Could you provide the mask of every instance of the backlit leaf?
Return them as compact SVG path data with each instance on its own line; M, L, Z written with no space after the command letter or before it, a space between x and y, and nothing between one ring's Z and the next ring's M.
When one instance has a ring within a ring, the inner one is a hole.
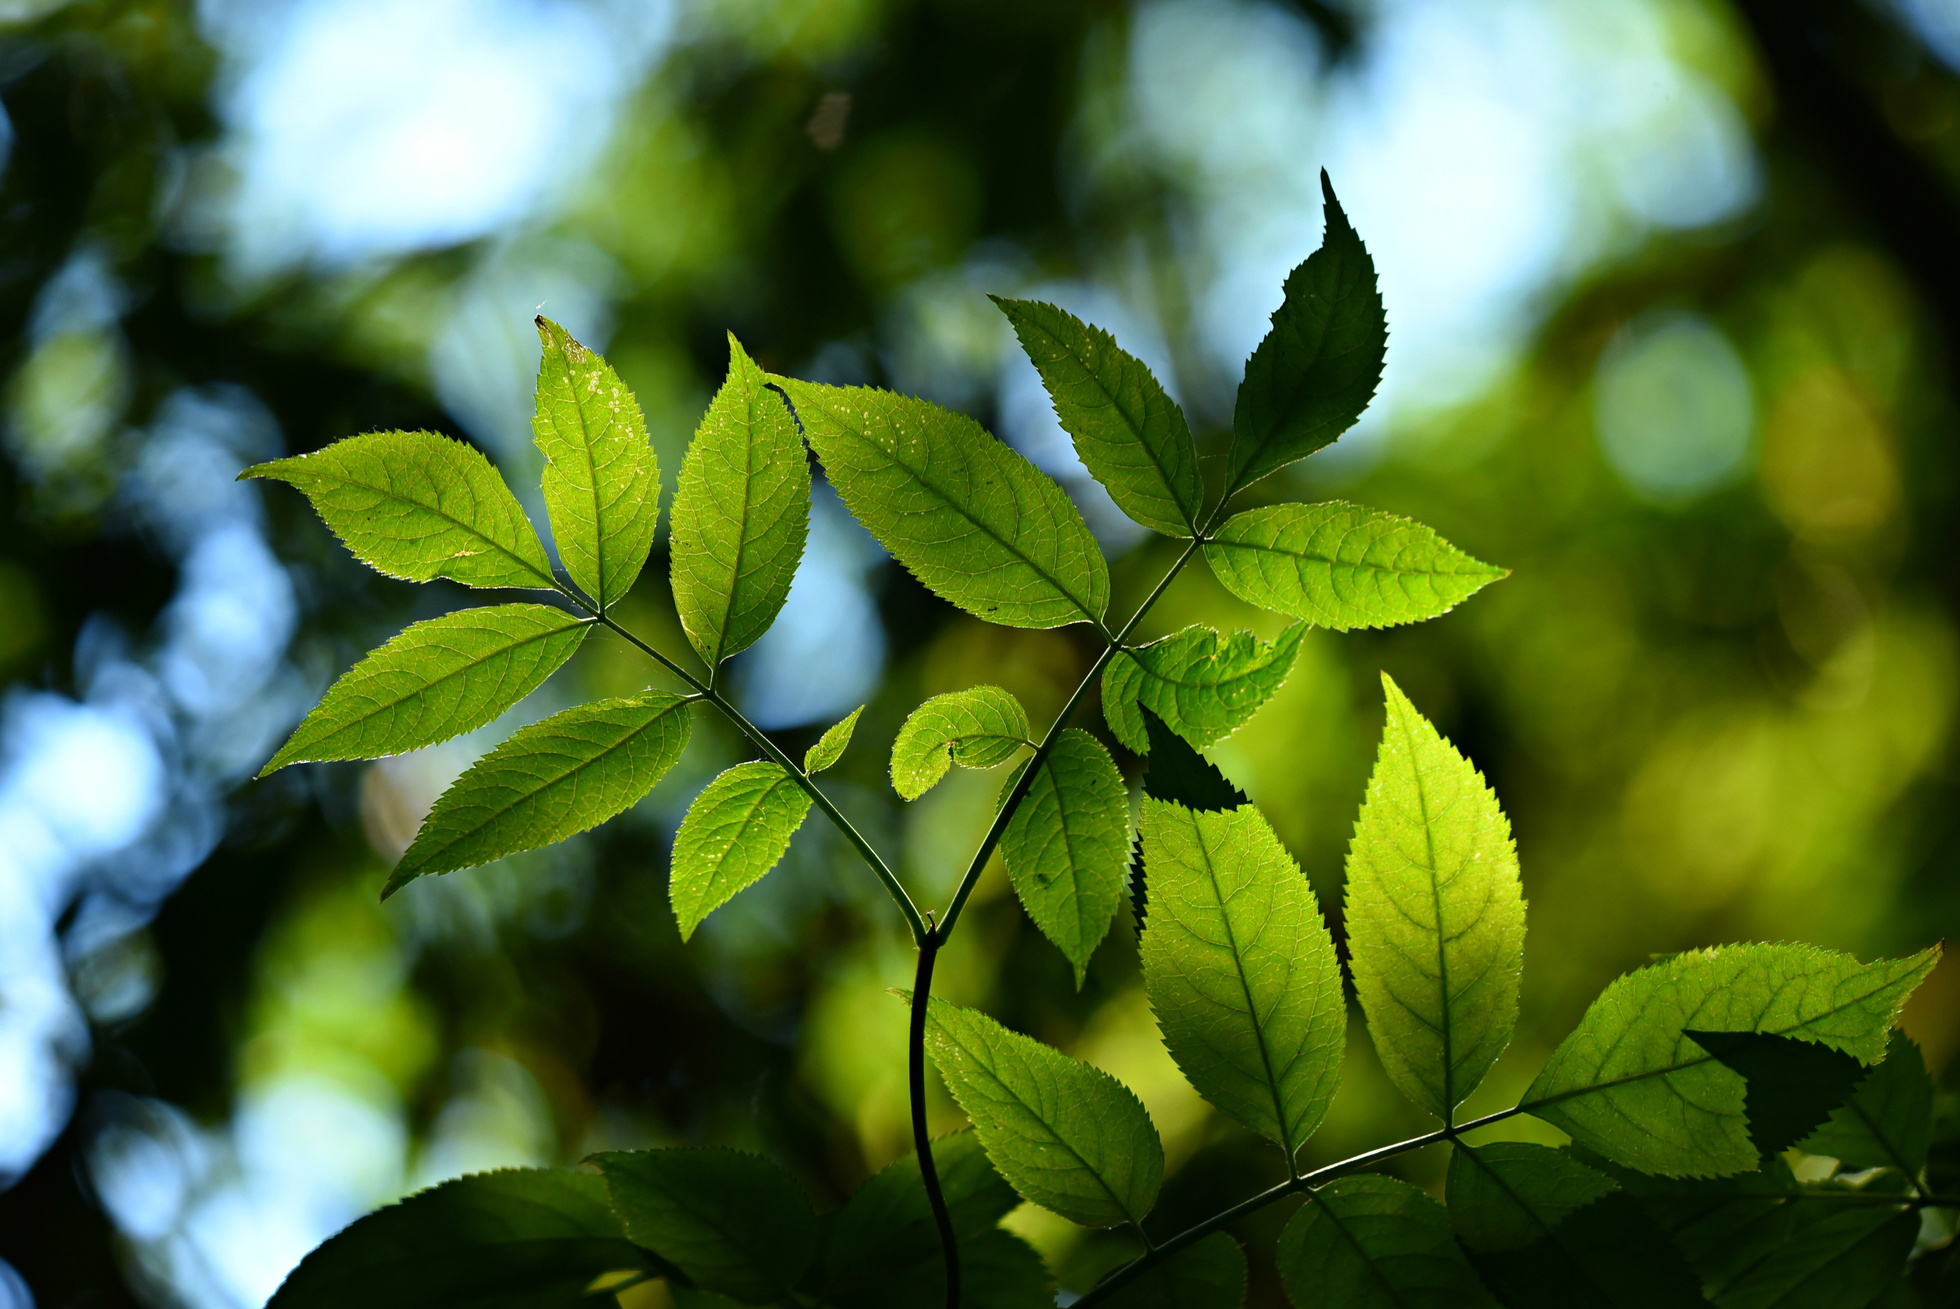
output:
M1834 1157L1846 1170L1892 1167L1908 1178L1916 1178L1925 1167L1932 1137L1934 1088L1918 1046L1900 1030L1891 1033L1884 1061L1864 1078L1848 1102L1831 1114L1827 1122L1797 1146L1806 1153Z
M992 623L1044 629L1080 621L1099 622L1108 604L1108 568L1094 538L1065 492L1020 455L966 417L916 399L869 388L843 388L775 378L788 393L809 441L842 499L857 519L926 586L950 602Z
M1111 1309L1238 1309L1245 1301L1247 1273L1245 1255L1235 1239L1225 1232L1213 1232L1128 1282L1103 1301Z
M953 762L969 768L990 768L1005 762L1021 747L1029 744L1031 730L1025 710L1011 693L997 686L980 686L931 698L912 712L895 738L891 761L891 777L895 790L906 800L915 800L942 779Z
M373 758L432 745L485 725L529 694L574 653L590 629L589 623L559 608L531 603L464 610L410 626L341 676L259 775L263 776L294 762Z
M1154 1204L1163 1175L1163 1148L1149 1116L1133 1093L1107 1073L1006 1028L983 1014L933 998L928 1009L928 1039L934 1061L962 1109L968 1114L994 1168L1024 1197L1086 1227L1140 1222Z
M542 489L561 560L572 579L603 609L624 596L631 588L647 558L657 525L660 483L657 460L637 401L608 363L575 340L561 326L540 316L535 320L543 346L533 423L536 442L545 459Z
M1334 630L1387 627L1436 617L1508 572L1465 555L1423 524L1357 505L1332 502L1320 504L1279 504L1248 510L1225 521L1204 548L1206 560L1220 584L1248 603Z
M1904 1000L1938 961L1937 947L1905 959L1861 964L1848 955L1803 945L1752 943L1683 953L1615 980L1590 1006L1577 1029L1561 1043L1523 1099L1523 1109L1567 1131L1578 1143L1619 1164L1669 1176L1724 1174L1754 1168L1758 1155L1747 1131L1744 1078L1712 1057L1686 1031L1762 1032L1817 1042L1869 1064L1879 1061Z
M1228 492L1245 486L1333 442L1356 421L1372 399L1381 376L1386 349L1386 318L1371 257L1348 221L1323 170L1325 233L1322 246L1286 278L1283 305L1272 315L1272 328L1248 361L1236 400L1228 475Z
M1347 859L1346 921L1352 972L1373 1041L1391 1080L1421 1107L1445 1120L1482 1079L1511 1038L1517 1017L1525 918L1518 863L1508 822L1480 774L1416 711L1392 680L1383 675L1387 712L1383 738Z
M1215 1106L1293 1155L1319 1125L1339 1083L1346 1028L1346 1001L1334 948L1310 885L1256 807L1248 806L1224 812L1197 812L1146 796L1141 816L1143 855L1149 881L1149 921L1140 941L1146 987L1167 1047L1193 1086Z
M1301 1309L1495 1309L1495 1303L1458 1246L1445 1207L1408 1183L1375 1174L1341 1178L1314 1190L1280 1236L1277 1252L1278 1269L1291 1301Z
M1033 922L1071 961L1080 988L1089 959L1107 933L1121 899L1131 844L1127 789L1107 750L1085 731L1068 728L1057 739L1004 832L1000 846L1012 884Z
M1818 1043L1763 1033L1706 1032L1690 1028L1685 1031L1691 1040L1746 1080L1744 1107L1750 1137L1761 1157L1778 1156L1826 1120L1832 1112L1846 1102L1866 1071L1856 1059Z
M787 1298L817 1254L818 1226L804 1195L788 1174L767 1159L734 1150L687 1148L594 1154L591 1161L600 1167L613 1204L630 1238L680 1269L700 1287L752 1304L768 1303Z
M239 478L265 477L285 481L306 494L322 518L354 555L384 575L418 582L444 577L475 587L551 589L556 584L542 546L508 486L480 452L462 442L430 432L383 431L351 437L310 454L263 463L243 470Z
M599 824L637 803L678 760L691 732L685 697L649 690L642 694L582 704L522 729L467 770L438 801L386 884L384 897L416 877L480 865L506 855L555 843Z
M783 858L792 836L808 814L812 800L786 769L770 760L741 763L721 773L694 799L676 835L670 862L670 898L684 942L713 910L765 875Z
M995 302L1010 319L1023 348L1041 376L1059 419L1088 470L1108 491L1119 508L1137 522L1171 536L1194 536L1203 500L1203 486L1195 447L1182 412L1142 362L1121 349L1107 332L1046 303L995 298Z
M783 399L731 334L728 377L707 410L683 461L672 512L671 579L677 610L688 639L710 668L750 645L770 627L783 606L805 546L812 484L803 444Z
M1198 747L1210 744L1243 726L1281 686L1292 666L1306 629L1304 624L1289 627L1270 643L1245 630L1223 636L1215 629L1197 625L1139 648L1121 651L1105 666L1101 686L1104 714L1116 739L1138 753L1150 752L1150 739L1138 706L1147 706L1185 739Z
M855 728L864 706L860 706L847 717L834 724L806 751L803 766L805 772L811 774L822 771L834 765L849 747Z

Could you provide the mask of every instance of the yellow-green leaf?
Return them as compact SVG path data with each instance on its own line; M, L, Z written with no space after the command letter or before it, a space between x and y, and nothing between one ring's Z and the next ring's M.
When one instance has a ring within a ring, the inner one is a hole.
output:
M1147 645L1116 654L1105 667L1101 685L1104 714L1117 739L1137 753L1149 753L1150 743L1140 705L1154 712L1187 741L1203 747L1242 727L1281 686L1294 663L1306 626L1297 623L1268 643L1246 630L1223 636L1215 629L1196 625Z
M860 706L847 717L834 724L806 751L803 766L805 773L813 774L833 766L849 747L855 728L865 706Z
M912 712L895 738L891 759L891 780L902 798L915 800L940 781L954 762L970 768L990 768L1005 762L1022 746L1031 744L1029 724L1025 710L1011 693L997 686L981 686L933 697Z
M1070 728L1060 734L1002 835L1000 846L1013 887L1033 922L1070 959L1080 988L1090 958L1107 933L1121 899L1131 845L1126 787L1108 751L1088 733Z
M734 766L716 777L693 801L677 833L671 856L670 898L684 941L712 911L769 872L782 858L793 835L807 815L812 801L788 771L772 761L756 760Z

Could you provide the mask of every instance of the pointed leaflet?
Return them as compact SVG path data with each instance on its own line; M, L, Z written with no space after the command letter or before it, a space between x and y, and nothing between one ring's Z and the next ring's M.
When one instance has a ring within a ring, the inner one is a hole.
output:
M1154 1205L1163 1174L1163 1148L1149 1116L1133 1093L1110 1075L1032 1039L1010 1031L982 1013L932 999L928 1009L928 1039L935 1062L956 1100L969 1116L994 1168L1024 1197L1086 1227L1140 1222Z
M1865 1077L1848 1102L1832 1113L1826 1123L1797 1145L1802 1152L1836 1158L1847 1171L1887 1166L1914 1180L1925 1167L1932 1137L1934 1088L1918 1046L1900 1030L1891 1033L1885 1060Z
M1473 1149L1458 1142L1453 1148L1447 1183L1448 1213L1460 1242L1485 1280L1512 1309L1569 1309L1577 1305L1614 1309L1706 1309L1698 1279L1667 1239L1609 1177L1556 1149L1520 1143L1501 1143Z
M752 644L774 621L786 599L804 549L810 509L811 478L802 442L782 397L731 335L728 377L705 414L684 459L672 511L671 576L676 607L688 639L710 668Z
M639 695L587 703L522 729L475 764L440 797L386 884L384 898L417 876L471 867L517 852L551 844L599 824L637 803L678 760L691 730L684 697L649 690Z
M1193 537L1203 501L1203 486L1196 449L1182 412L1142 362L1118 347L1111 335L1050 304L994 297L994 301L1012 322L1023 349L1041 376L1062 427L1068 431L1084 464L1124 513L1140 524L1172 536Z
M467 610L412 625L343 674L260 773L260 777L295 762L373 758L437 744L488 723L529 694L574 653L591 627L565 610L543 605L519 604Z
M1146 795L1196 811L1226 811L1249 803L1248 798L1211 763L1146 706L1140 709L1151 746L1142 785Z
M1247 630L1223 636L1215 629L1196 625L1145 646L1118 652L1105 667L1101 687L1105 717L1118 740L1138 753L1148 753L1151 742L1138 706L1147 706L1193 745L1208 745L1241 727L1280 688L1293 664L1306 626L1293 625L1268 644Z
M861 705L845 718L834 724L806 751L803 763L804 772L811 774L825 770L838 762L849 746L858 720L865 707Z
M712 911L761 878L781 860L795 831L807 816L812 800L785 768L771 761L759 760L736 765L716 777L692 802L676 835L670 862L670 898L684 942Z
M385 431L350 437L311 454L268 462L244 469L239 478L265 477L285 481L305 493L326 523L357 558L387 576L416 581L445 577L474 587L551 589L556 585L541 542L506 484L482 453L461 442L429 432Z
M1410 1184L1384 1176L1362 1175L1338 1179L1313 1191L1281 1235L1276 1255L1281 1278L1294 1305L1304 1309L1494 1309L1496 1304L1459 1248L1444 1207Z
M913 1265L941 1260L942 1249L915 1155L906 1155L877 1173L856 1192L830 1222L824 1244L824 1299L843 1299ZM933 1161L957 1239L968 1241L993 1227L1021 1201L989 1164L978 1137L968 1129L933 1141Z
M997 686L982 686L932 697L912 712L896 736L892 751L890 775L895 789L906 800L915 800L943 778L953 762L972 768L990 768L1005 762L1021 747L1030 744L1031 730L1025 710L1011 693Z
M1516 1023L1525 917L1517 859L1508 822L1478 771L1449 745L1384 674L1387 718L1375 768L1350 848L1347 864L1346 917L1352 972L1373 1040L1391 1080L1418 1105L1447 1121L1507 1045Z
M659 1273L664 1266L628 1241L599 1176L567 1169L510 1169L456 1178L366 1215L318 1247L294 1269L270 1301L267 1309L420 1309L439 1304L449 1309L531 1309L584 1304L586 1286L603 1273L640 1268Z
M916 399L869 388L833 387L778 378L835 488L855 517L926 586L952 603L992 623L1044 629L1080 621L1100 622L1109 598L1108 569L1096 541L1063 489L969 418Z
M682 1270L698 1287L759 1305L787 1298L816 1255L819 1228L803 1194L787 1173L765 1158L729 1149L682 1148L596 1154L589 1160L601 1169L613 1206L623 1220L627 1236Z
M1287 277L1283 305L1272 315L1272 328L1248 361L1235 406L1227 494L1333 442L1356 421L1372 398L1380 379L1386 348L1386 318L1371 258L1346 217L1323 170L1326 229L1322 246Z
M1239 513L1220 526L1205 546L1205 557L1219 583L1248 603L1335 630L1385 627L1425 620L1444 613L1508 571L1481 562L1460 551L1422 524L1357 505L1334 502L1321 504L1276 504Z
M1127 789L1107 750L1085 731L1068 728L1057 739L1002 836L1000 846L1013 887L1033 922L1071 961L1080 988L1089 958L1106 935L1121 898L1130 847Z
M1844 1104L1866 1071L1857 1060L1821 1044L1763 1033L1706 1032L1690 1028L1684 1033L1695 1043L1745 1079L1744 1109L1749 1137L1762 1158L1778 1156L1827 1119L1832 1111Z
M540 316L535 320L543 346L533 424L536 442L546 461L541 485L559 553L568 574L602 610L626 595L647 559L658 517L660 483L657 463L638 403L610 365L553 322Z
M1346 1007L1339 965L1312 888L1256 807L1201 813L1146 796L1142 811L1142 843L1149 880L1149 924L1140 941L1146 988L1168 1049L1193 1086L1215 1106L1293 1155L1319 1125L1339 1083L1346 1028Z
M1211 1233L1130 1281L1102 1302L1110 1309L1239 1309L1245 1298L1247 1274L1245 1254L1233 1237L1223 1231Z
M1756 1167L1757 1152L1749 1137L1744 1109L1745 1080L1700 1047L1686 1031L1762 1032L1817 1042L1870 1064L1878 1061L1905 999L1935 965L1937 947L1906 959L1861 964L1848 955L1808 946L1753 944L1682 953L1614 981L1588 1009L1579 1026L1555 1051L1519 1107L1569 1132L1578 1143L1619 1164L1669 1176L1726 1174Z

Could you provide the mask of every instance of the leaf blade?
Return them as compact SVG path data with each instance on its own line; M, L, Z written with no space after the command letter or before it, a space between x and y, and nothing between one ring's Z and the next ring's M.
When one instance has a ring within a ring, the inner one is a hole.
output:
M1209 626L1193 626L1142 647L1122 650L1105 665L1101 686L1105 717L1118 740L1137 753L1149 753L1151 742L1139 706L1148 707L1194 746L1208 746L1246 723L1282 685L1295 660L1307 625L1295 624L1269 643L1247 630L1224 635Z
M1341 1178L1315 1190L1281 1234L1276 1255L1282 1280L1291 1301L1303 1309L1325 1305L1337 1309L1496 1309L1496 1304L1457 1244L1444 1207L1410 1184L1377 1174Z
M856 725L865 707L861 705L847 716L827 729L805 753L803 768L806 773L813 774L829 768L839 761L850 745Z
M1926 1165L1933 1135L1934 1086L1918 1046L1900 1029L1892 1031L1885 1059L1866 1076L1847 1103L1833 1111L1826 1122L1797 1146L1805 1153L1835 1157L1847 1170L1890 1166L1909 1178L1917 1178Z
M1012 885L1031 919L1070 961L1080 989L1090 957L1107 934L1121 899L1131 843L1128 819L1128 795L1121 776L1106 749L1085 731L1068 728L1058 737L1003 834L1000 845Z
M786 1172L761 1156L723 1148L674 1148L592 1155L629 1237L677 1267L701 1287L750 1303L767 1303L787 1298L815 1257L818 1244L817 1223L802 1192Z
M670 862L670 900L685 942L708 915L769 872L784 856L792 837L806 817L813 801L786 769L770 760L756 760L734 766L717 776L692 802L676 835Z
M1112 1309L1238 1309L1244 1302L1247 1277L1246 1258L1236 1239L1222 1231L1210 1234L1122 1286L1104 1302Z
M1013 694L998 686L984 685L932 697L912 712L901 727L892 747L890 774L894 788L905 800L915 800L941 780L954 762L973 768L997 767L1030 741L1031 728L1025 710Z

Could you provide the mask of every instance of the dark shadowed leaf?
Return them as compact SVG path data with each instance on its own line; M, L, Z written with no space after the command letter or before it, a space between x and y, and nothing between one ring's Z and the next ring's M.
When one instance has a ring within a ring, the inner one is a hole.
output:
M1363 1175L1339 1179L1313 1191L1283 1232L1276 1252L1279 1270L1290 1299L1298 1309L1493 1309L1496 1304L1459 1248L1444 1207L1410 1184L1385 1176Z
M677 1267L700 1287L750 1303L767 1303L785 1298L803 1276L817 1252L817 1223L803 1194L786 1172L760 1156L724 1149L667 1149L599 1154L591 1159L601 1168L614 1208L623 1220L627 1236Z
M1177 804L1195 811L1220 811L1234 809L1249 802L1244 793L1226 779L1218 769L1146 707L1140 709L1151 746L1142 785L1146 795Z
M1245 1255L1235 1239L1225 1232L1213 1232L1125 1284L1104 1302L1111 1309L1238 1309L1245 1300L1247 1272Z

